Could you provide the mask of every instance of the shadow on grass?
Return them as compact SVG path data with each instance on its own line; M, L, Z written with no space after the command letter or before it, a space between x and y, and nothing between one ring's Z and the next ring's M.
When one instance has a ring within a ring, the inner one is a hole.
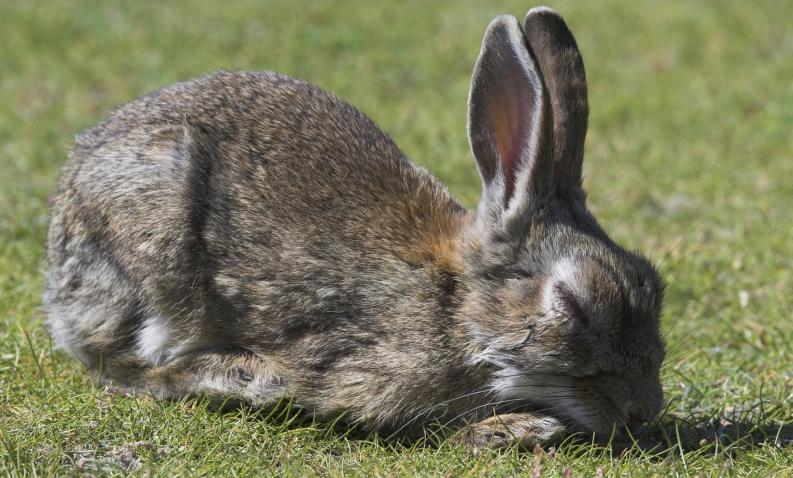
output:
M682 418L674 416L667 416L654 423L647 424L630 438L612 441L611 446L613 451L623 453L631 449L657 454L703 452L715 453L719 452L734 454L754 448L769 446L781 448L793 448L793 422L783 423L774 423L766 418L735 414L725 416L707 418L695 417Z

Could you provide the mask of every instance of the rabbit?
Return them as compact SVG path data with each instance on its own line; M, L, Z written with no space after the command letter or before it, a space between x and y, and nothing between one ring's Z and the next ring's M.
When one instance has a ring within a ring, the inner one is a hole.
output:
M417 434L435 422L449 426L472 448L544 445L572 433L616 434L656 417L664 400L659 375L665 349L659 330L664 284L651 261L612 242L587 208L581 171L588 114L586 78L579 48L562 18L547 6L531 9L522 24L512 15L497 16L487 28L471 80L467 124L470 145L482 183L482 195L474 212L461 206L432 174L410 162L390 138L362 113L314 85L273 72L220 72L160 89L113 111L102 123L78 135L51 202L44 302L53 343L81 361L98 381L124 392L149 394L160 399L200 396L266 407L286 399L319 418L341 416L376 433Z

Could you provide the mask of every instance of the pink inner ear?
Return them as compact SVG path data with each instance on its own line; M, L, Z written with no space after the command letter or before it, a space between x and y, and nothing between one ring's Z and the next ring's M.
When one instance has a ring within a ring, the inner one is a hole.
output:
M528 114L531 100L528 94L531 90L526 85L527 81L519 70L513 67L506 70L499 89L491 100L489 106L491 125L494 139L506 180L505 207L511 198L514 190L516 173L521 164L521 157L525 140L529 133L528 128Z

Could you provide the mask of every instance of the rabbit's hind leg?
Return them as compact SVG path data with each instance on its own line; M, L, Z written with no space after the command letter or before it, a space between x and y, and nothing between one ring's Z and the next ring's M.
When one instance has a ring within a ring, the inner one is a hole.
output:
M230 404L245 403L258 406L270 405L290 395L289 388L286 380L279 376L265 360L245 350L239 349L195 352L184 356L174 361L161 366L140 369L130 374L134 367L126 368L123 376L109 376L105 378L123 391L135 393L146 393L160 399L178 399L191 396L207 397L215 404ZM119 371L118 363L113 369Z
M261 405L275 402L288 394L286 382L261 358L241 348L229 349L215 346L202 349L200 344L188 344L171 337L171 321L163 317L149 303L112 254L95 241L74 232L66 235L57 214L53 219L54 228L50 235L59 239L50 250L48 277L44 297L50 331L56 346L79 358L92 373L98 382L108 384L124 392L147 393L160 398L180 398L186 396L204 395L219 403L229 400Z

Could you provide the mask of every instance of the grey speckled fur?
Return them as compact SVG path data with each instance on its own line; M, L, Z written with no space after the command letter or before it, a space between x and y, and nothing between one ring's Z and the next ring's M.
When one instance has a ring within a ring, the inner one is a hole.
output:
M658 327L663 285L649 262L611 242L587 210L580 176L587 111L583 62L562 18L547 8L530 10L522 29L514 17L500 16L489 26L473 78L469 103L469 138L483 181L483 196L475 213L460 206L433 176L411 163L377 126L353 107L307 83L275 73L223 72L164 88L121 107L77 139L51 204L46 302L50 331L57 344L81 360L101 380L127 390L168 398L200 394L266 406L285 396L318 415L344 414L378 430L413 430L441 416L457 424L476 421L464 435L472 446L542 443L570 429L605 432L654 417L663 401L658 376L663 353Z

